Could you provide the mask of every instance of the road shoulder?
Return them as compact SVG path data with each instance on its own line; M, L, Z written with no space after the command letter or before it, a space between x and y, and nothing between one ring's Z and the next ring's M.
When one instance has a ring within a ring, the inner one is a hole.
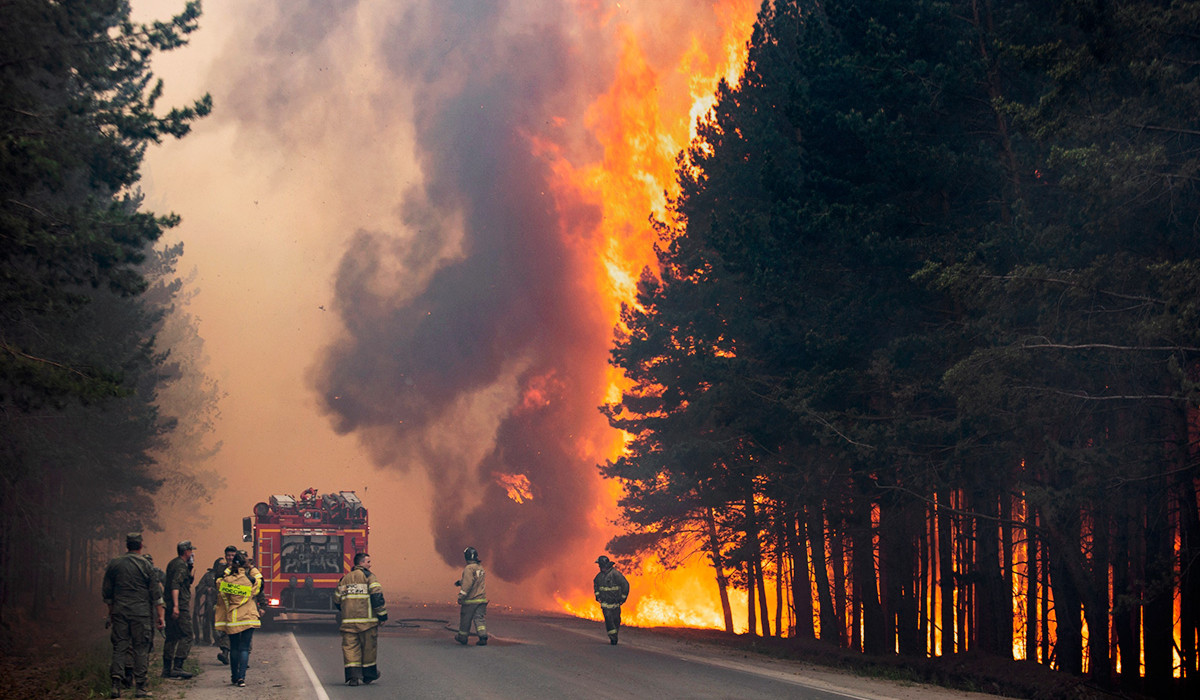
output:
M304 697L313 697L314 691L298 656L289 630L285 629L259 630L255 632L246 677L246 688L237 690L242 696L269 700L291 700ZM202 673L191 680L177 683L176 687L183 688L182 697L188 700L229 700L231 689L229 666L217 661L217 647L204 646L193 649L192 656L199 664Z

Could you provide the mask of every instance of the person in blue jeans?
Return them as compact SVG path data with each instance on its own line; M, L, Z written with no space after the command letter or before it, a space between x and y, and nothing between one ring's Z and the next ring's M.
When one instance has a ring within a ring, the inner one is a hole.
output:
M240 687L245 687L245 678L252 640L253 630L260 627L259 610L254 598L262 588L262 579L255 568L247 568L245 556L239 551L217 582L218 591L215 627L228 635L230 648L231 683Z

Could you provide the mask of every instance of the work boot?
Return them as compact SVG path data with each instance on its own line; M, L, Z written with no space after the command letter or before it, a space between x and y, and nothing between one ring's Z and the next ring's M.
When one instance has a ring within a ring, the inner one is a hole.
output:
M144 686L139 686L136 690L134 696L136 698L148 698L153 697L153 693L147 690L146 690Z
M162 666L162 677L167 678L173 677L173 665L171 659L164 658Z
M221 662L222 664L227 665L229 664L229 658L227 652L223 649L217 654L217 660Z
M112 686L110 696L112 698L119 698L121 697L123 681L121 678L113 676L112 679Z
M610 644L613 645L617 645L618 643L618 639L616 635L614 635L610 637Z
M463 645L467 645L469 640L467 636L460 633L456 633L455 637L455 641Z
M193 678L193 674L184 670L183 667L183 663L184 659L175 658L172 673L172 677L185 680Z
M476 646L486 646L488 642L488 637L480 637L477 642Z
M124 689L132 689L134 686L134 673L132 668L125 668L125 675L123 681L123 685Z
M346 683L348 686L355 687L360 685L360 682L358 678L350 678Z

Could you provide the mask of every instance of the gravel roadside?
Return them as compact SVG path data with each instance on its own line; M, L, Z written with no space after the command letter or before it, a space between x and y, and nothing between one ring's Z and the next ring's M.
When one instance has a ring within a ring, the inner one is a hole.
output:
M199 664L201 673L190 680L173 682L170 687L163 685L155 696L167 698L185 698L189 700L226 700L230 698L278 700L293 700L297 698L315 697L306 672L299 659L291 632L285 630L255 631L246 677L246 688L231 686L229 667L217 661L217 648L209 646L194 647L191 655Z

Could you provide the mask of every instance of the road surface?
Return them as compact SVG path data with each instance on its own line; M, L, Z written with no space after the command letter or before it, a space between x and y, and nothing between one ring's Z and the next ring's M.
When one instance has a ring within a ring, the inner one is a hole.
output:
M489 644L485 647L457 645L448 624L457 624L457 608L452 606L395 607L379 635L379 666L383 677L370 686L345 686L339 634L331 619L288 620L256 633L245 690L229 688L228 668L214 661L215 650L204 646L193 652L204 672L197 680L171 684L184 690L187 700L228 699L231 692L247 698L313 698L317 700L372 697L505 699L620 698L707 698L829 700L895 698L899 700L991 697L930 687L859 678L801 664L736 653L724 648L687 642L648 630L624 628L619 646L609 645L602 623L561 616L496 609L488 612Z

